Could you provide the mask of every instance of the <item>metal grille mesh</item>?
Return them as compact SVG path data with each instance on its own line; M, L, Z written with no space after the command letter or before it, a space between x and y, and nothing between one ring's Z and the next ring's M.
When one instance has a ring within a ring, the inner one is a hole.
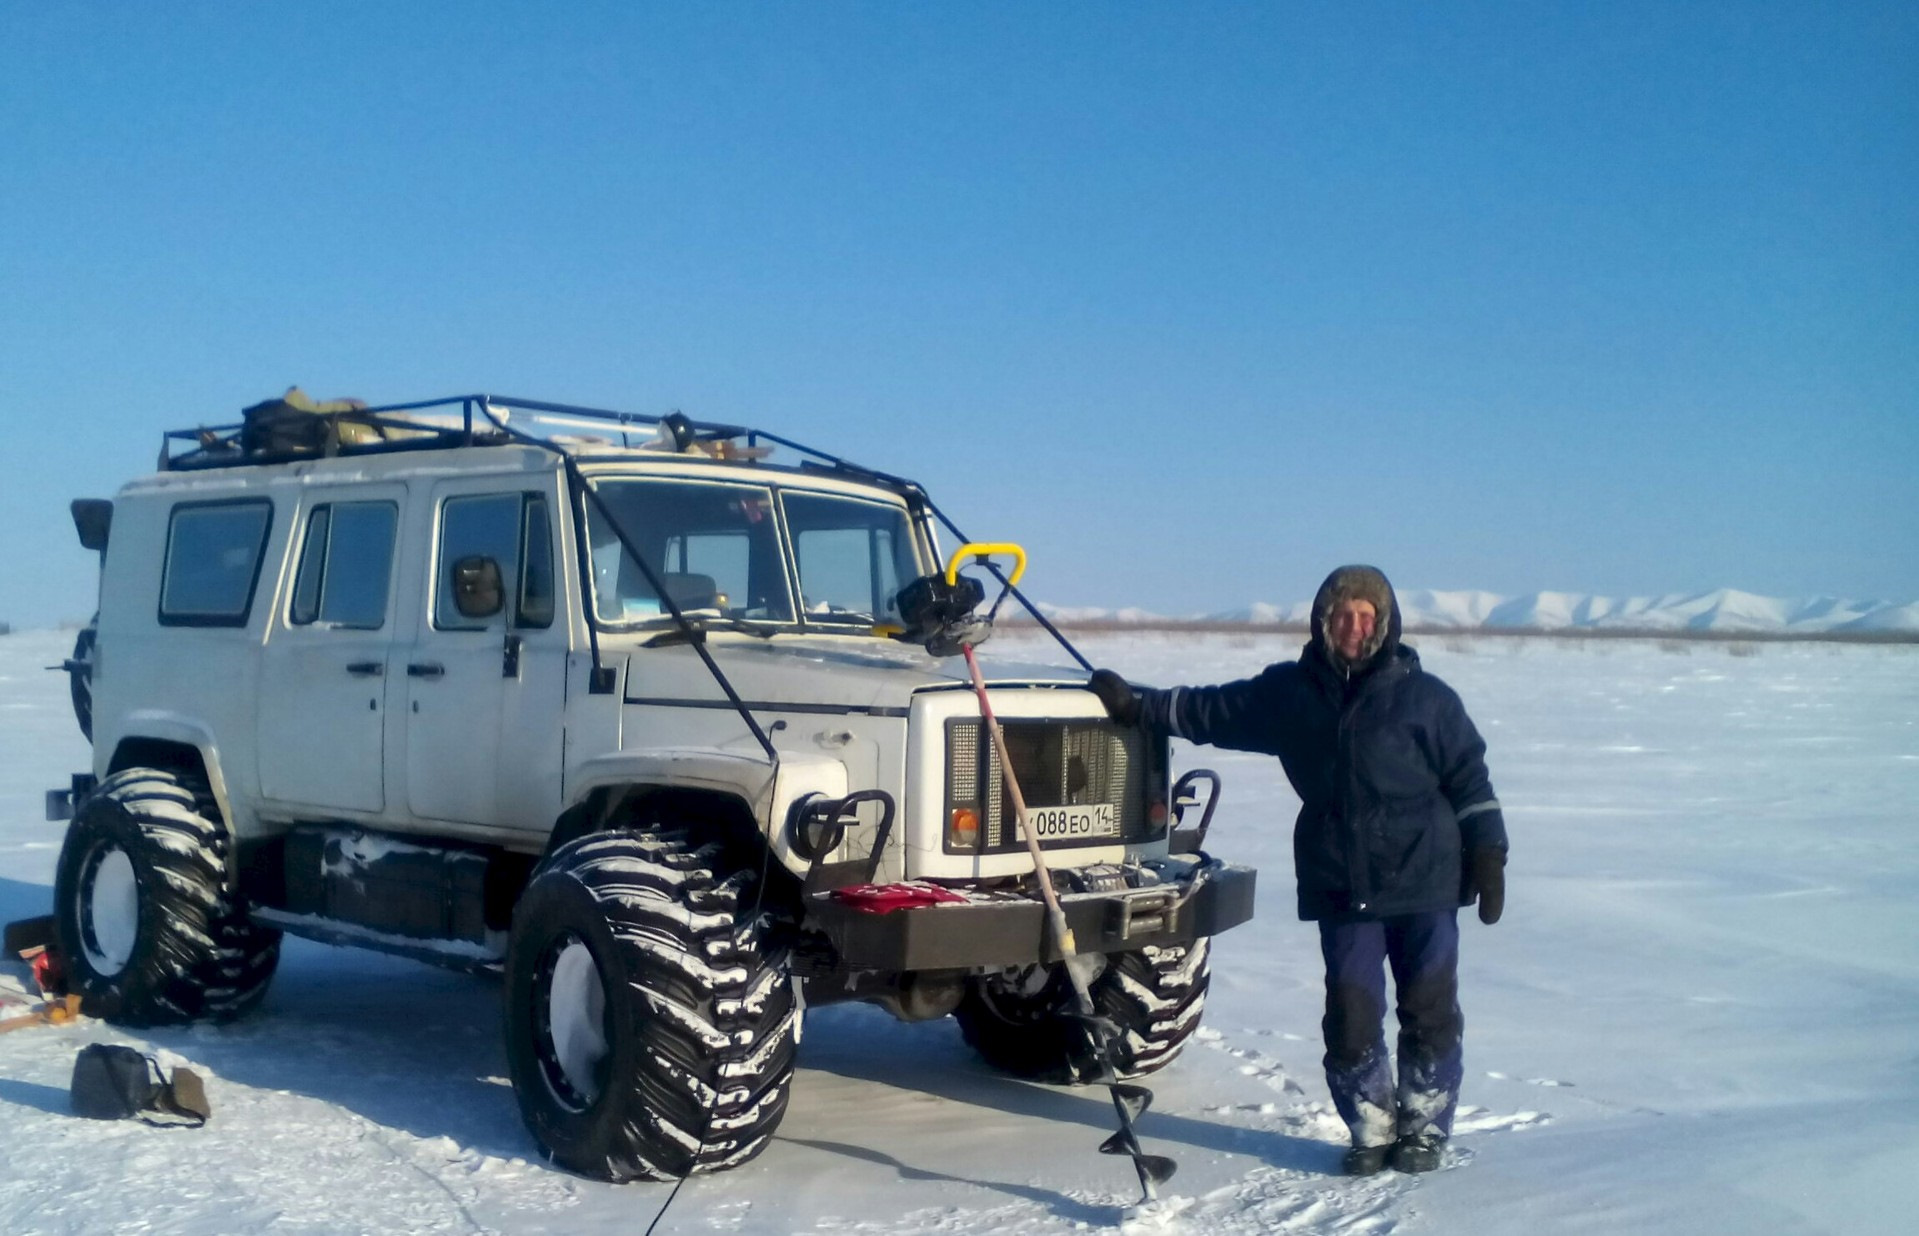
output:
M1029 808L1109 803L1118 808L1122 840L1143 840L1146 834L1143 742L1139 733L1104 722L1013 720L1002 722L1010 757ZM981 811L983 851L990 853L1022 848L1010 795L998 759L978 719L948 723L947 811L958 805L970 805ZM1050 840L1046 848L1076 843Z

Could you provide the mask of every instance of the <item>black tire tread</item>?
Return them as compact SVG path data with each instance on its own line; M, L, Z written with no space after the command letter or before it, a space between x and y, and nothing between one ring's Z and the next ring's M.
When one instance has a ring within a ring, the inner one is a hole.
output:
M1200 1025L1210 978L1210 939L1201 936L1190 945L1143 949L1108 956L1106 968L1089 986L1097 1014L1116 1023L1121 1033L1113 1049L1113 1071L1119 1079L1138 1078L1160 1070L1175 1060ZM1074 1013L1074 997L1065 975L1058 968L1042 990L1029 996L1000 987L982 992L983 980L973 980L956 1013L965 1040L989 1065L1016 1076L1058 1084L1086 1084L1100 1080L1102 1070Z
M253 924L223 890L229 838L210 793L171 771L132 767L110 775L82 803L62 859L56 919L75 984L87 1012L124 1025L142 1026L231 1019L249 1011L264 995L278 961L280 933ZM114 976L95 975L85 961L76 921L70 920L77 869L95 840L119 845L143 875L140 937L126 967Z
M604 1180L672 1180L687 1174L721 1170L749 1160L765 1149L785 1111L794 1063L798 1012L787 975L785 947L776 942L765 915L752 915L753 873L721 874L725 853L719 844L698 844L684 828L600 833L571 842L551 855L533 881L570 880L589 893L621 955L615 964L628 976L623 994L632 1005L630 1022L644 1045L625 1074L610 1079L597 1104L618 1103L620 1115L611 1135L593 1147L550 1153L569 1169ZM515 1060L515 1083L524 1104L543 1101L544 1081ZM516 930L515 954L524 947ZM524 998L515 984L510 999Z

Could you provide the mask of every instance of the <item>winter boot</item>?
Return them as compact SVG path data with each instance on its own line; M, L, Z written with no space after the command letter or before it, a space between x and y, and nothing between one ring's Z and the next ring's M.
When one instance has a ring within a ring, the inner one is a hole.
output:
M1403 1137L1390 1148L1389 1164L1396 1170L1403 1173L1421 1173L1433 1171L1441 1164L1447 1138L1430 1134L1416 1134Z
M1342 1161L1343 1175L1358 1177L1375 1175L1384 1170L1392 1153L1397 1147L1392 1144L1373 1146L1355 1146L1347 1151Z

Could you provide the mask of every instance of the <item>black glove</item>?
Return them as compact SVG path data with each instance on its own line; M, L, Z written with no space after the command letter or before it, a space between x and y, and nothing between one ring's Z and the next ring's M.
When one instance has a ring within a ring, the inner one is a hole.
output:
M1111 670L1100 669L1093 672L1087 686L1101 701L1111 719L1125 725L1138 724L1141 706L1139 696L1125 679Z
M1478 892L1478 914L1482 923L1489 925L1497 923L1502 916L1505 892L1504 868L1506 857L1504 850L1492 845L1480 845L1472 848L1467 857L1472 881Z

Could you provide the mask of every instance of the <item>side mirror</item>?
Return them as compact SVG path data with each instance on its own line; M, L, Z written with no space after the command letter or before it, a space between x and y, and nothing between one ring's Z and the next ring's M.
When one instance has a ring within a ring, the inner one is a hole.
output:
M499 614L504 607L504 592L500 567L494 558L483 556L468 556L453 563L453 595L456 607L463 618L484 619Z
M112 501L104 499L75 499L71 504L71 512L79 539L84 548L96 551L103 551L107 548L112 518Z

